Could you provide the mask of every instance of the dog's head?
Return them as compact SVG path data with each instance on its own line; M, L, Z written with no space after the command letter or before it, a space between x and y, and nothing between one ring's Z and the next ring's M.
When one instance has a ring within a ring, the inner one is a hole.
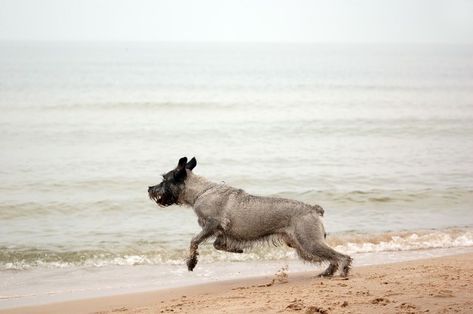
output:
M179 204L179 197L184 189L185 185L185 181L187 177L187 170L192 170L196 166L197 162L194 156L188 163L187 161L187 157L182 157L179 161L176 168L163 175L163 181L155 186L151 186L148 188L148 192L150 199L154 200L157 204L164 207L169 206L175 204Z

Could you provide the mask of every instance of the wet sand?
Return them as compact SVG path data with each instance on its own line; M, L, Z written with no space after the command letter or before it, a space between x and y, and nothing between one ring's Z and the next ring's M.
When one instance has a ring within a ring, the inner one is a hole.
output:
M271 277L262 277L228 281L148 292L72 301L45 305L4 310L0 313L224 313L276 313L287 312L310 313L473 313L473 253L460 255L398 263L355 268L348 279L336 277L330 279L314 277L314 273L289 273L282 271Z

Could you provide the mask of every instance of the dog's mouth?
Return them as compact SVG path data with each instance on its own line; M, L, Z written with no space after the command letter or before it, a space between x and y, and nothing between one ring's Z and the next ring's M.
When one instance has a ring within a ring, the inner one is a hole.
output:
M161 195L162 196L156 195L150 195L150 199L154 201L155 203L161 207L165 207L171 205L166 203L169 203L167 202L166 202L164 197Z
M175 195L171 190L164 188L161 186L153 186L148 188L148 192L149 198L155 202L161 207L166 207L174 204L179 205L178 196Z
M157 192L155 187L150 187L149 186L148 191L149 198L155 202L159 205L162 197L162 194L158 193Z
M152 194L149 194L149 198L155 202L159 204L160 200L161 200L161 196L156 195Z
M167 195L167 193L159 193L154 190L149 190L148 193L149 194L149 198L155 202L155 203L161 207L166 207L171 205L176 204L176 202L174 198L170 195Z

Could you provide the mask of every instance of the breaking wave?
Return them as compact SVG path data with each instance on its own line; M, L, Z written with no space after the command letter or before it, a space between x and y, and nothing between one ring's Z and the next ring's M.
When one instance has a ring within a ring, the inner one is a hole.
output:
M327 241L337 250L345 252L349 254L358 253L365 253L391 251L406 251L428 249L445 248L464 247L473 246L473 230L464 228L453 228L441 230L424 230L414 231L392 232L376 234L347 234L335 236Z
M17 247L12 246L6 247L0 247L0 270L26 270L38 267L55 268L78 267L103 267L113 265L117 266L124 265L150 265L173 264L184 264L187 248L174 249L161 245L154 247L149 243L144 246L142 242L126 248L112 250L108 249L80 250L69 252L63 250ZM407 251L442 248L473 247L473 228L452 228L440 230L425 230L392 232L372 234L363 234L352 232L329 235L327 239L330 245L337 250L349 254L385 252L390 251ZM200 250L200 260L205 263L225 261L242 261L293 259L298 258L293 250L285 247L274 247L270 245L259 245L243 254L222 253L213 249L210 243L205 243Z

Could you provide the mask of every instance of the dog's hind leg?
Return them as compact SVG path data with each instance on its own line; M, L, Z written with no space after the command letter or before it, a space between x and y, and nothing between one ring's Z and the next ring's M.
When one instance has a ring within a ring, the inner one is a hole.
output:
M297 244L296 249L300 257L306 260L314 262L327 261L330 263L327 269L318 276L328 277L332 276L339 268L342 269L340 273L342 277L346 277L350 269L352 258L347 255L340 253L329 247L326 243L324 238L325 232L321 223L320 220L315 220L308 217L303 217L303 220L298 223L295 230L294 239Z
M333 276L336 271L340 268L342 277L346 277L349 271L351 263L351 258L334 250L324 243L308 243L301 241L303 242L299 244L302 248L302 253L298 252L302 258L313 262L328 261L329 265L325 270L317 275L320 277L329 277Z
M318 276L323 277L331 277L339 268L341 277L347 277L351 266L352 258L349 256L338 252L328 246L324 243L314 243L310 248L310 253L318 257L323 260L329 261L329 265L326 270L319 274Z
M198 248L199 244L207 239L216 233L220 224L217 220L211 218L203 222L203 227L202 231L198 234L191 240L190 247L190 251L189 256L186 262L189 271L193 271L193 270L196 265L198 261Z
M243 253L243 250L239 248L231 247L229 247L225 235L221 234L217 236L217 237L213 244L214 248L218 250L234 253Z
M327 247L319 247L315 250L317 250L317 254L322 255L321 257L323 258L325 257L329 262L329 266L322 272L317 275L319 277L332 277L334 274L339 268L339 259L335 257L336 253L333 249L329 248L331 247L326 246ZM333 252L329 251L333 250Z

